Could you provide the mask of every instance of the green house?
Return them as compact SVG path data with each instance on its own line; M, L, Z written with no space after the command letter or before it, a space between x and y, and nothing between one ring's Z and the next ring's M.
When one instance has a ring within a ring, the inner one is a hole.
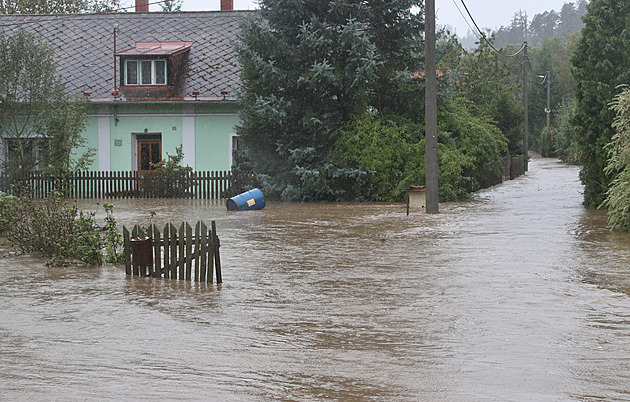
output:
M225 171L231 168L232 152L237 143L235 128L239 121L239 66L233 46L238 31L239 20L247 11L232 11L230 1L222 1L229 6L223 11L160 13L137 7L135 12L64 15L0 15L0 25L6 35L18 29L39 33L42 40L53 46L59 75L65 80L67 91L86 95L91 107L87 126L83 134L89 147L95 151L96 157L90 169L94 171L122 171L151 170L151 162L158 162L181 146L184 153L184 164L196 171ZM6 140L0 146L6 149ZM86 150L77 150L78 156Z

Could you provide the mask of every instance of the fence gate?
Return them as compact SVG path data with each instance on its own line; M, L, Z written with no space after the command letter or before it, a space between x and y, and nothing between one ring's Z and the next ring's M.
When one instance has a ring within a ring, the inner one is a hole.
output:
M140 276L161 277L167 279L175 279L213 283L213 271L216 271L216 283L222 283L221 265L219 252L220 242L216 232L216 223L212 220L210 230L203 221L197 221L194 230L189 223L184 222L177 228L172 224L167 224L161 233L157 226L153 224L146 228L137 225L130 231L123 225L123 235L126 275Z

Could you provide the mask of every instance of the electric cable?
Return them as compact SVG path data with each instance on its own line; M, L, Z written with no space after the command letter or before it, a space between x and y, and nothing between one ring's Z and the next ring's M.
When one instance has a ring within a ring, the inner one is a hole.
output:
M481 36L481 38L475 34L479 39L483 38L485 42L489 45L491 49L500 55L507 57L514 57L520 54L524 49L526 45L524 43L519 50L513 54L509 55L503 53L494 47L494 46L487 38L484 32L481 30L473 17L464 1L465 0L460 0L470 19ZM455 4L457 8L461 11L457 5ZM454 3L457 0L453 0ZM464 17L468 25L468 22ZM463 16L463 12L462 15Z

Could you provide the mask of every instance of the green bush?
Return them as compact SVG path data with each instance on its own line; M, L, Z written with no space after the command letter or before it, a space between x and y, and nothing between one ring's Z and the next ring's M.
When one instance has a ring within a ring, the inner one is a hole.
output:
M564 161L570 164L578 164L579 154L579 147L577 143L577 130L573 122L576 105L576 101L573 99L563 101L557 111L553 129L557 134L555 140L555 148L557 156Z
M155 195L162 198L175 198L183 196L190 193L192 182L186 179L187 175L193 170L188 166L185 167L181 165L185 156L181 145L175 149L177 154L173 155L167 153L167 158L163 159L158 163L152 164L154 177L152 181L152 186L150 191Z
M617 114L613 124L616 134L612 137L612 141L607 147L609 157L607 165L605 169L605 173L614 177L606 194L606 199L602 205L608 209L608 223L613 230L630 231L630 88L625 88L623 92L615 97L612 108Z
M402 201L408 185L425 185L425 152L424 127L403 120L398 121L370 116L350 123L340 132L332 154L332 159L338 168L365 172L367 179L354 182L353 192L368 200L383 201ZM489 172L494 176L502 174L501 155L507 155L507 141L499 129L487 120L470 115L462 105L453 103L449 108L440 108L438 117L439 125L439 198L442 202L459 200L468 198L470 193L479 190L486 181Z
M27 253L35 253L47 257L47 266L63 266L73 262L80 261L90 264L97 265L102 263L100 228L94 223L94 213L86 213L77 209L76 205L67 205L58 194L43 200L38 200L27 197L18 197L8 196L0 197L0 229L10 243L21 251Z
M407 185L413 185L424 184L424 143L422 127L413 123L398 124L390 120L376 118L371 115L361 120L354 121L341 131L332 154L332 159L339 168L348 169L364 172L366 180L354 182L353 192L362 198L375 201L400 201L403 197Z

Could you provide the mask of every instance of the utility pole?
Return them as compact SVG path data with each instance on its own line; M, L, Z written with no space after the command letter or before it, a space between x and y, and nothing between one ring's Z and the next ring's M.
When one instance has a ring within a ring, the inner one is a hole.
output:
M551 148L552 142L551 144L550 122L550 115L551 111L550 100L550 71L546 71L547 89L547 106L545 110L546 114L547 134L547 140L549 148L549 153L551 153Z
M425 168L426 190L426 205L425 209L426 213L433 214L439 213L438 192L438 159L437 136L437 105L436 48L435 25L435 0L425 0L425 7L425 112L425 125L426 129L425 138Z
M529 64L528 55L528 46L526 41L524 42L523 79L523 94L524 116L524 138L523 142L524 150L526 157L528 154L528 148L529 126L529 122L528 115L529 117L528 106L528 79L527 81Z

